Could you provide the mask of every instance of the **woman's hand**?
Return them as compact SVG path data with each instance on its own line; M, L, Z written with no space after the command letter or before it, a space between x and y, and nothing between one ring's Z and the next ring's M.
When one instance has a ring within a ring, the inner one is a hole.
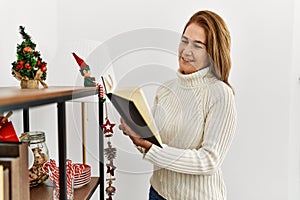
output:
M152 144L152 143L142 138L135 133L125 122L121 117L120 123L121 122L120 126L119 124L119 128L122 132L123 130L123 134L129 136L133 143L137 146L139 146L145 148L145 152L146 152L151 148Z

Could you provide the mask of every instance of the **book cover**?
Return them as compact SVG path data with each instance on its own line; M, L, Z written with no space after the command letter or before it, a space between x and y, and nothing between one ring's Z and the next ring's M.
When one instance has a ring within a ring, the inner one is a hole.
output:
M0 142L0 157L19 157L20 155L19 143L20 144L22 143L18 142Z
M0 158L0 164L4 166L5 170L7 168L9 171L9 189L10 187L9 195L11 200L17 200L21 199L22 195L20 192L20 187L19 180L22 179L18 176L20 176L20 172L19 168L20 166L19 161L19 157L14 158L10 157L11 158ZM27 186L28 187L29 187L28 183ZM28 178L27 179L28 181Z
M4 190L3 194L4 196L4 200L9 200L9 188L10 190L9 185L9 169L5 168L7 169L4 169L3 174L4 178L3 176L4 180Z
M3 165L0 165L0 200L4 200L4 169Z
M3 165L0 165L0 200L9 200L9 171L7 167L5 170Z
M29 187L28 158L28 144L26 143L20 143L11 142L7 143L0 143L0 149L3 150L0 154L0 164L4 166L5 169L8 168L9 172L10 193L11 199L20 199L22 196L22 199L29 199L30 195ZM8 150L10 151L4 151L4 149Z
M128 88L114 91L114 83L109 83L109 89L107 85L108 81L102 76L103 83L106 93L106 95L121 116L131 129L135 132L141 137L162 148L160 134L159 136L158 130L156 126L148 104L142 89L140 88Z

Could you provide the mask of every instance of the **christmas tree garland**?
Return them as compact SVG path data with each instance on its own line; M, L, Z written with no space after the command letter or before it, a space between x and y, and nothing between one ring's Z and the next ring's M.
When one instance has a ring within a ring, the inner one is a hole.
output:
M117 155L116 152L116 148L113 147L111 142L110 140L113 135L113 129L115 125L115 124L110 122L108 116L108 112L107 103L108 102L104 101L105 111L105 115L106 115L105 119L105 123L101 125L102 126L104 135L107 140L107 145L108 147L104 149L104 154L107 160L106 165L107 170L106 173L108 174L109 178L106 179L108 185L105 190L108 197L106 200L112 200L112 196L115 194L116 190L116 188L112 185L115 180L115 173L116 167L113 162Z

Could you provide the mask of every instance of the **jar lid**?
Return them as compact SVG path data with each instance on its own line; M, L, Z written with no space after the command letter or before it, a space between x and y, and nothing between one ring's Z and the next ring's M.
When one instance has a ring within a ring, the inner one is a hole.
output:
M45 142L45 133L42 131L30 131L32 132L27 132L21 135L28 134L27 137L26 137L21 141L26 142L27 142L31 144Z

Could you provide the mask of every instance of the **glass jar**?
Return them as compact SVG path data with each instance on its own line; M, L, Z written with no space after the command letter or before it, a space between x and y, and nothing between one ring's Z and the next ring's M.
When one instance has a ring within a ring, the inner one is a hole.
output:
M33 164L31 168L29 170L29 179L30 187L34 187L37 186L47 180L48 176L46 173L43 173L42 168L43 164L49 160L48 148L45 141L45 133L42 131L36 131L32 132L26 132L29 134L21 141L25 142L28 142L28 144L33 153Z
M70 179L72 180L67 180L67 185L66 192L67 200L73 200L74 198L74 179ZM53 198L53 200L59 200L60 194L59 183L55 181L54 181Z

